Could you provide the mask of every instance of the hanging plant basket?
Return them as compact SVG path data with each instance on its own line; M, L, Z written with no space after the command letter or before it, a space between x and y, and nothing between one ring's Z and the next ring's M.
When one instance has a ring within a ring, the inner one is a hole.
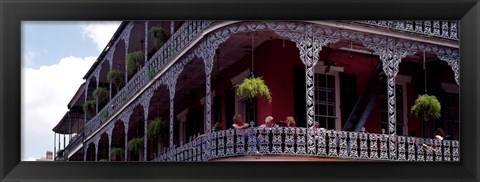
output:
M411 113L415 115L417 118L427 122L432 119L436 119L440 118L441 114L440 115L441 109L441 105L440 103L435 96L431 96L427 94L422 94L424 95L419 95L411 109Z
M246 97L250 99L251 99L255 98L259 96L263 97L269 101L269 104L272 100L272 98L269 89L262 77L254 77L253 76L245 78L241 84L237 86L236 93L238 96L242 97Z
M128 146L128 150L132 152L137 153L141 150L143 149L144 143L143 138L137 137L139 138L134 138L130 140L129 139Z
M150 121L150 122L147 126L147 134L149 139L152 140L156 140L160 138L162 138L163 134L166 134L167 132L167 121L166 121L159 117L156 118Z
M96 88L93 92L93 96L98 99L99 103L104 103L106 102L108 97L108 93L107 89L102 87L100 87Z
M109 71L107 75L107 80L110 82L112 82L116 88L117 93L118 92L125 82L125 78L124 73L117 69L113 69Z
M96 110L96 101L94 100L89 100L91 101L86 101L83 105L83 111L89 114L94 114Z
M114 148L111 148L110 152L111 160L115 161L120 160L121 160L123 155L124 155L124 149L116 147L112 147Z
M165 32L163 28L159 26L153 26L149 31L150 35L153 37L154 45L155 49L159 49L165 42Z
M135 74L137 70L141 68L144 64L144 54L140 51L136 51L127 54L127 66L129 75L131 75Z

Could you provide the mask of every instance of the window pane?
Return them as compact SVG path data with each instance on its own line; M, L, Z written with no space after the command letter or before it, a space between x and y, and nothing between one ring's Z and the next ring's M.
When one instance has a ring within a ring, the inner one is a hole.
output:
M334 104L335 100L335 92L333 91L329 92L328 93L328 102L333 102Z
M327 78L327 87L330 88L335 88L335 77L332 75L328 75Z
M327 107L324 105L319 105L319 112L316 114L321 115L326 115L327 113Z
M325 75L321 74L315 74L317 75L317 79L316 80L318 81L318 85L322 87L326 87L326 80Z
M328 108L327 106L328 110L327 113L328 111L328 116L335 116L335 107L333 106L328 106Z
M335 129L335 119L333 118L328 118L330 119L326 119L328 120L328 124L327 129Z

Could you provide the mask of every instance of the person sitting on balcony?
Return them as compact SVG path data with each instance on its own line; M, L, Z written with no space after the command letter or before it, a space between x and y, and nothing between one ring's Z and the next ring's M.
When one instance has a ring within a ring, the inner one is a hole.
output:
M435 133L434 139L443 140L444 137L444 133L442 129L441 128L437 128L434 133Z
M222 124L219 122L215 122L213 130L214 132L222 130Z
M238 114L234 116L233 121L234 124L232 125L234 129L244 129L249 127L249 125L248 124L243 122L243 118L241 114Z
M316 129L319 128L319 122L318 121L314 121L314 125L310 128Z
M267 116L265 119L265 123L260 126L260 127L269 128L272 126L273 122L272 123L273 117L271 116Z
M296 124L294 118L291 116L287 116L289 117L286 117L285 123L286 122L288 127L296 127Z

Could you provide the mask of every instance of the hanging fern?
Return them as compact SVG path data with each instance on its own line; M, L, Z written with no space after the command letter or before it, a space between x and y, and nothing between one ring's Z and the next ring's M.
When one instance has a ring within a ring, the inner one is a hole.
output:
M139 151L143 149L144 143L143 138L137 137L139 138L134 138L130 140L129 139L128 146L128 150L134 152L134 153L138 153Z
M166 121L159 117L156 118L150 121L150 122L147 126L147 130L148 138L152 140L155 140L159 138L164 134L167 133L167 121Z
M238 96L245 97L252 99L258 96L262 96L268 100L270 103L272 99L268 86L264 83L266 82L260 77L249 77L244 79L242 83L237 87L236 92Z
M153 38L154 40L154 45L155 49L159 49L165 42L165 33L163 28L159 26L154 26L149 30L150 34Z
M91 101L86 101L83 105L83 111L89 113L89 114L93 114L95 112L96 108L96 101L94 100L89 100Z
M435 96L431 96L427 94L422 94L424 95L419 95L411 109L411 113L415 115L418 119L424 119L422 120L426 122L432 119L436 119L440 118L441 114L440 115L441 107L441 106L439 102Z
M117 69L113 69L109 71L107 75L107 79L108 81L113 83L116 88L117 92L118 92L125 82L125 78L123 72Z
M140 51L136 51L127 54L127 63L128 73L131 75L135 73L136 73L137 70L144 65L144 54Z
M102 87L100 87L96 88L93 92L93 96L98 99L99 103L105 103L103 102L107 101L108 93L107 94L107 89L106 89Z
M112 149L111 147L110 154L110 155L113 161L114 160L121 159L124 154L124 150L123 148L113 147Z

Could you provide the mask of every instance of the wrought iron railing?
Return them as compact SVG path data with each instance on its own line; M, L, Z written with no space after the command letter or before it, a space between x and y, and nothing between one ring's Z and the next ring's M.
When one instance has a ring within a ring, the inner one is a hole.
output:
M83 138L83 133L80 133L74 136L74 137L70 139L68 145L65 147L64 152L64 158L59 158L60 161L60 159L67 160L68 158L68 156L70 152L83 142L84 136ZM55 160L57 160L56 158Z
M283 155L306 156L327 157L351 159L383 160L400 161L459 161L459 141L449 140L441 140L400 136L390 136L386 134L380 134L361 132L352 132L318 129L294 128L274 127L276 128L262 128L232 129L214 132L208 134L196 140L191 141L183 145L169 149L152 161L207 161L221 158L256 155ZM389 149L390 137L394 137L395 144L397 149L395 153L390 153ZM314 140L313 147L309 148L307 138L309 134Z
M459 33L459 26L458 21L355 21L356 23L367 24L382 27L399 31L409 32L423 35L429 37L435 37L442 38L446 39L459 40L458 31Z
M85 126L85 136L88 136L102 125L111 115L119 110L129 100L136 94L149 82L153 75L155 75L170 62L171 62L173 57L183 50L198 37L202 34L201 33L211 25L214 21L186 21L164 44L127 83L110 101L106 106L101 109Z

